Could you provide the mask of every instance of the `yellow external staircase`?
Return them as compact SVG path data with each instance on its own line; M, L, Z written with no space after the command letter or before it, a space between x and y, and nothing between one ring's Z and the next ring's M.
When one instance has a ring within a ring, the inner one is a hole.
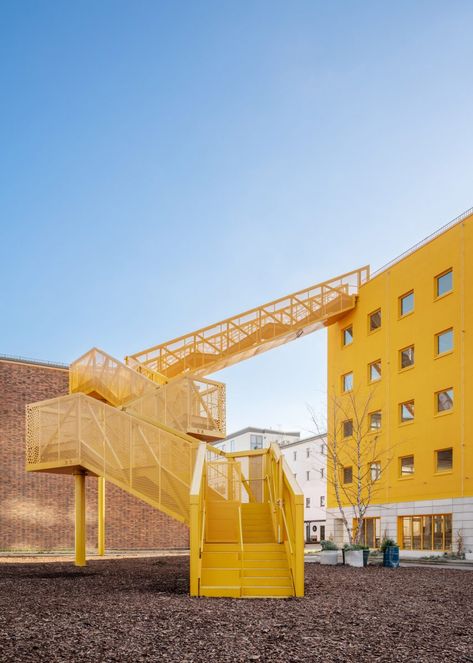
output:
M27 408L27 470L76 475L76 564L85 564L85 476L90 474L113 484L190 527L190 594L196 596L267 597L303 596L304 586L303 557L303 495L277 446L239 453L223 453L208 443L225 437L225 385L203 376L333 322L355 305L357 288L368 278L368 268L363 268L159 346L128 357L126 365L95 347L70 366L70 395L31 404Z

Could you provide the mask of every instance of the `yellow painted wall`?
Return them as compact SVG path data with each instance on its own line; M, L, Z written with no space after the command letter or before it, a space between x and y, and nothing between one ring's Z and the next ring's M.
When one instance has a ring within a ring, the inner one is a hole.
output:
M373 503L388 503L473 496L473 338L473 215L432 240L361 287L356 308L328 329L328 410L329 436L333 434L331 427L333 396L341 397L341 376L352 370L354 374L354 394L363 403L369 391L374 389L370 411L381 409L383 421L379 441L380 447L390 450L394 458L382 476ZM435 334L450 327L454 329L454 347L452 353L435 358ZM446 414L435 415L434 392L449 387L454 388L454 408ZM453 267L453 292L440 298L435 298L435 276ZM435 450L453 447L453 472L438 474L435 470ZM399 478L398 457L413 454L415 459L415 472L413 478ZM415 399L415 421L407 424L399 424L399 403ZM399 368L399 349L415 344L415 366L402 371ZM415 307L413 313L401 318L399 314L399 296L414 289ZM382 379L373 387L368 384L368 363L378 359L382 360ZM382 327L374 332L368 332L368 314L378 308L382 309ZM354 338L350 346L342 346L342 330L352 323ZM337 507L331 486L328 486L328 507Z

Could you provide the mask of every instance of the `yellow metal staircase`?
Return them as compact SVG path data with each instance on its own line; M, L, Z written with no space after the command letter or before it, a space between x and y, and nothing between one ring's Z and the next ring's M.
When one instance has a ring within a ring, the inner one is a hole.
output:
M331 323L355 304L357 288L368 278L368 268L362 268L175 340L127 358L127 365L95 347L70 366L70 395L28 405L26 446L27 470L76 475L76 563L85 563L84 502L84 474L105 479L190 527L191 594L197 596L303 596L304 586L303 559L303 496L277 447L227 455L206 443L225 438L225 385L203 377L207 374Z

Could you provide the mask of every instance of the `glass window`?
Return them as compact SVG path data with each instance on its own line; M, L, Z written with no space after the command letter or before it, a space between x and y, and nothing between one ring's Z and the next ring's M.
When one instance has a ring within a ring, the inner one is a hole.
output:
M442 412L450 410L453 408L453 388L448 389L437 392L436 397L436 404L437 412Z
M414 473L414 455L406 456L400 459L400 475L403 477L408 476L412 476Z
M441 450L436 451L436 472L442 472L451 470L453 465L453 448Z
M400 297L399 301L400 303L400 315L403 316L413 311L414 309L414 292L412 291Z
M293 460L296 461L297 459L297 451L293 451Z
M306 481L310 481L310 471L306 471Z
M324 468L321 468L320 470L320 474L321 478L324 478Z
M251 434L250 437L250 449L253 450L262 449L263 447L263 436L261 435L257 435Z
M352 390L353 388L353 373L350 372L342 376L342 388L343 392L347 392Z
M401 545L403 549L413 550L450 550L452 546L452 518L451 514L445 514L441 515L405 516L400 518L401 522L402 541Z
M378 380L381 379L381 359L376 361L369 364L369 378L370 382L373 382Z
M369 429L372 431L377 431L381 429L382 419L381 411L376 411L369 414Z
M326 453L326 446L327 445L323 444L321 446L321 455L325 455Z
M380 546L381 534L381 521L380 517L365 517L362 523L363 535L361 540L362 544L371 548L377 548ZM358 525L357 519L353 519L353 528L356 532Z
M353 339L353 330L352 326L349 326L342 331L342 341L344 346L346 346L352 343Z
M306 458L309 458L310 456L310 448L307 448L306 451Z
M400 417L401 423L409 422L414 420L415 409L415 405L414 400L412 400L400 404Z
M346 484L352 483L353 477L352 467L350 466L348 467L344 467L343 470L343 483Z
M379 309L369 314L369 331L374 331L380 328L381 326L381 309Z
M436 296L439 297L453 290L453 270L451 269L446 272L436 277Z
M414 365L414 347L413 345L400 350L400 368L403 369Z
M311 499L310 497L306 497L306 501L305 499L306 505L305 503L306 508L310 508Z
M453 329L448 329L436 335L436 354L439 355L446 352L453 350Z
M325 507L325 496L321 496L320 499L320 505L321 507Z
M374 482L379 480L381 476L381 463L376 461L377 462L372 462L370 465L370 472L371 482Z
M351 437L353 434L353 421L351 420L347 420L343 422L343 435L346 439L346 437Z

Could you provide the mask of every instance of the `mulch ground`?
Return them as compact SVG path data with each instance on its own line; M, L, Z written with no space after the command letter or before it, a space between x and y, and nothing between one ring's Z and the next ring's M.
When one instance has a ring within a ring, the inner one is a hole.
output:
M375 566L362 569L306 564L306 597L302 599L257 599L249 600L192 598L188 596L188 557L164 557L158 558L91 561L83 570L66 563L0 564L0 661L128 662L159 661L222 663L255 661L282 662L354 661L473 662L473 572L446 569L416 568L385 569Z

